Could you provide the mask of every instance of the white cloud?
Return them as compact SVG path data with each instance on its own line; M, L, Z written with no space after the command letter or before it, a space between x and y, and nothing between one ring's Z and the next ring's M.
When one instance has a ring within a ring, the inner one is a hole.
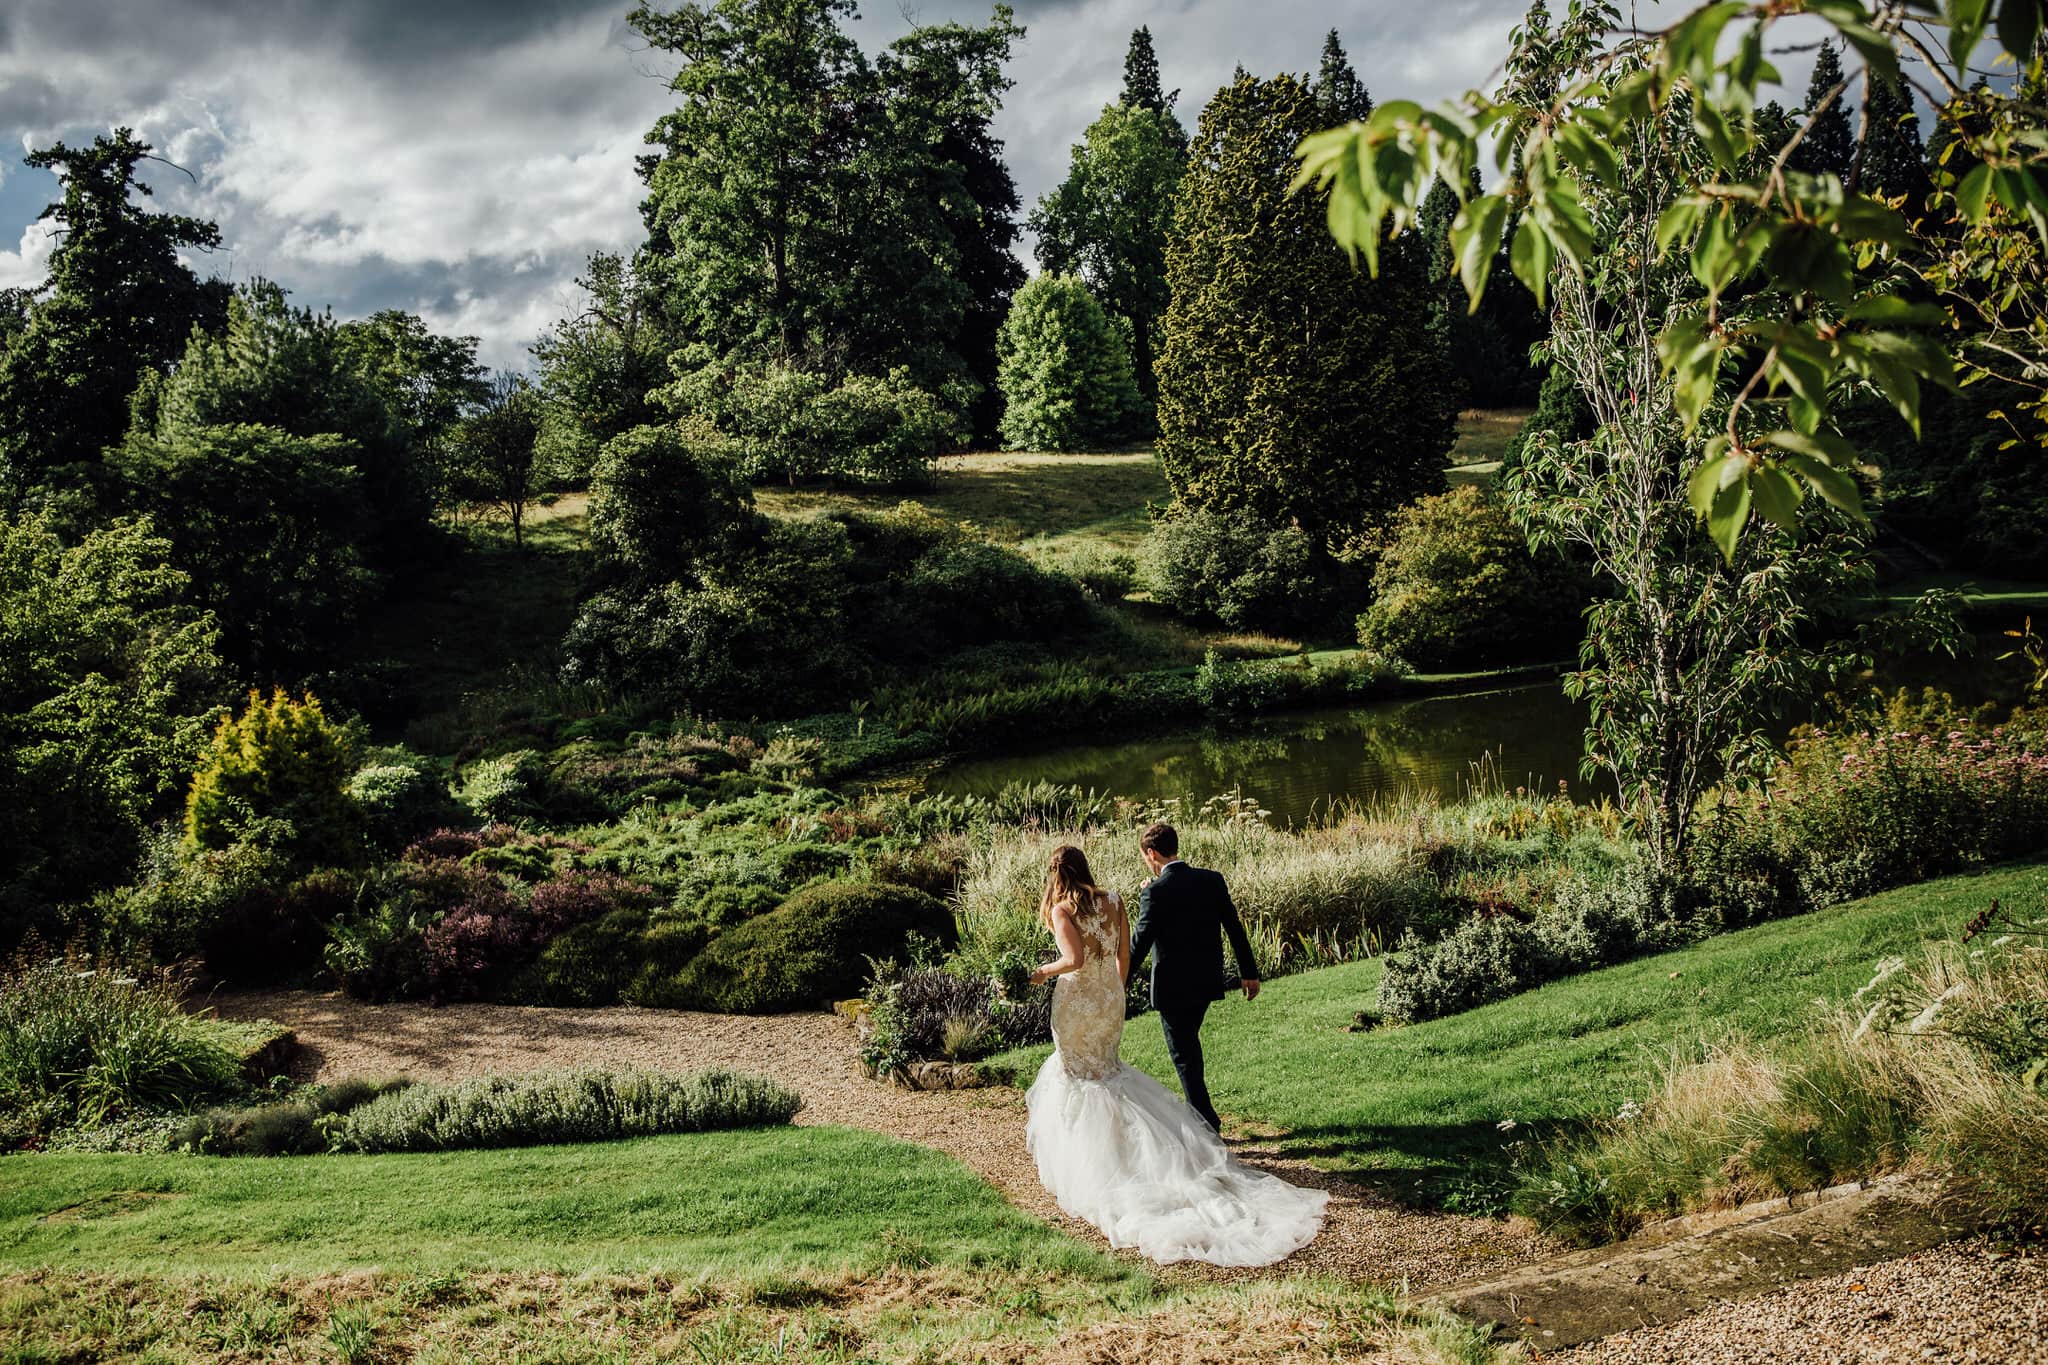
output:
M0 250L0 288L15 288L32 286L41 282L47 273L48 261L57 239L41 223L31 223L23 229L17 249L13 251Z
M420 313L438 328L479 334L491 364L521 365L526 344L565 309L571 282L592 250L630 248L642 237L634 162L646 130L669 103L662 54L644 52L623 24L625 0L126 0L8 0L10 25L0 37L0 137L34 147L128 123L198 179L150 168L163 207L217 220L230 248L200 267L278 279L301 301L352 315L395 306ZM1017 17L1031 30L1011 64L1015 84L997 124L1027 209L1064 174L1069 148L1119 87L1129 31L1149 24L1186 125L1239 64L1257 73L1314 68L1325 30L1336 26L1374 96L1440 100L1489 77L1525 0L1085 0L1019 0ZM38 279L51 242L38 228L0 256L0 284ZM906 31L910 22L891 0L873 0L855 32L871 50ZM913 11L920 21L986 21L988 0L928 0ZM0 241L40 209L0 219Z

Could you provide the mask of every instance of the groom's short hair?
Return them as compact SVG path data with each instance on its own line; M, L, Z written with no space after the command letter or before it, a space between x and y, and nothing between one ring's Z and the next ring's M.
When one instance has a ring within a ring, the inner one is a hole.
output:
M1139 841L1141 849L1155 852L1169 860L1178 854L1178 833L1171 824L1161 821L1150 825L1141 833Z

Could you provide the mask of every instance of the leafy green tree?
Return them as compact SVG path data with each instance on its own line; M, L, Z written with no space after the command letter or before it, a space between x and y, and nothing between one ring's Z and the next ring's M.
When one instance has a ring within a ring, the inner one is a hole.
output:
M191 597L188 577L169 565L170 546L141 522L115 521L67 547L47 516L0 517L0 946L12 946L26 929L50 929L49 910L124 879L136 862L146 822L172 810L224 695L217 624Z
M1163 117L1174 145L1184 154L1188 143L1186 131L1173 112L1180 91L1164 91L1160 67L1149 26L1142 26L1133 31L1126 53L1123 84L1118 103L1127 108L1147 110Z
M376 389L397 426L397 437L409 453L410 462L433 505L441 506L447 498L451 454L449 438L468 408L486 397L485 373L476 356L478 337L436 335L419 317L399 310L383 310L364 320L341 322L336 329L337 349L347 365Z
M28 156L27 165L60 174L64 195L38 218L62 234L50 260L49 277L0 352L0 505L18 507L61 469L71 479L98 462L103 450L119 441L127 423L127 400L143 371L165 367L179 357L193 328L218 325L223 288L200 282L178 257L182 249L212 250L222 241L215 225L196 218L148 212L136 199L152 192L136 178L137 167L153 150L124 127L83 149L58 143Z
M825 303L828 263L851 255L853 225L842 222L837 208L852 192L851 155L860 135L858 97L869 76L867 62L839 23L856 12L851 0L717 0L666 12L642 5L628 21L651 46L683 63L670 85L680 104L657 121L648 139L662 150L641 163L650 190L642 211L650 231L649 256L663 271L671 309L683 334L720 356L740 349L795 358L807 350Z
M1326 36L1314 89L1325 119L1333 123L1366 118L1371 111L1372 100L1362 81L1354 70L1342 45L1338 30L1332 28Z
M1041 200L1029 222L1037 236L1036 257L1048 275L1077 274L1129 329L1130 351L1140 390L1149 403L1156 393L1155 373L1160 318L1168 304L1166 245L1175 213L1175 198L1185 166L1185 139L1177 139L1171 117L1143 106L1119 104L1108 106L1073 149L1067 180Z
M502 372L488 382L481 400L456 429L453 440L457 489L470 500L502 510L513 530L516 547L523 547L523 529L529 507L545 495L548 473L540 456L544 408L541 392L525 377Z
M1846 183L1853 169L1856 148L1844 75L1834 43L1821 43L1803 107L1805 126L1804 136L1794 152L1791 165L1808 174L1829 174Z
M856 210L869 226L868 256L845 275L848 315L857 321L856 370L871 376L905 365L920 388L957 394L986 430L994 423L995 336L1025 273L1011 250L1020 232L1014 216L1021 202L990 126L1011 83L1004 70L1013 44L1024 36L1006 6L998 6L990 23L979 27L951 23L920 26L890 45L875 64L887 121L871 142L861 183L871 196ZM963 378L975 388L968 401Z
M1073 451L1095 449L1116 440L1127 430L1140 400L1131 372L1131 359L1113 325L1086 286L1073 276L1038 275L1018 293L1000 338L1001 386L1005 402L1002 430L1006 449Z
M301 436L263 425L172 423L161 436L138 431L107 455L121 505L146 516L170 544L169 561L191 581L190 595L222 624L225 654L240 677L261 683L299 678L305 670L334 660L349 630L378 588L378 577L365 565L362 547L372 534L372 511L364 496L357 447L336 434Z
M169 377L150 376L137 390L131 409L136 432L173 444L202 442L202 429L218 426L263 426L299 438L332 436L347 444L372 521L361 529L374 559L383 560L427 518L427 478L409 459L404 422L387 403L382 386L355 366L356 347L330 315L291 306L283 289L260 278L238 288L229 303L227 325L222 335L194 334Z
M1874 75L1866 78L1866 130L1857 175L1857 186L1865 192L1893 199L1905 197L1904 211L1909 219L1919 217L1932 186L1914 103L1903 82Z
M1289 192L1292 145L1324 119L1314 91L1285 75L1266 80L1243 76L1217 94L1203 114L1166 252L1171 302L1162 322L1165 340L1159 363L1159 456L1178 498L1196 507L1237 511L1271 528L1298 523L1327 545L1340 543L1441 483L1444 458L1453 440L1455 411L1440 348L1430 334L1431 298L1422 243L1410 233L1381 244L1378 280L1358 271L1330 241L1318 206Z
M1527 405L1536 399L1543 372L1531 361L1531 349L1547 335L1549 321L1531 293L1510 274L1503 249L1495 260L1496 278L1474 311L1464 290L1451 241L1451 229L1461 205L1455 190L1439 179L1423 202L1416 225L1425 250L1433 300L1432 329L1444 354L1457 405L1493 409ZM1480 192L1476 170L1469 183L1469 193Z
M561 319L531 347L545 404L544 444L551 466L585 478L603 444L628 430L660 420L662 413L650 393L671 378L666 359L674 344L663 314L660 290L639 259L601 251L591 256L577 284L583 296L578 312Z
M972 298L961 273L962 237L987 233L986 212L1001 198L975 199L964 158L1008 85L1001 68L1020 30L1002 5L982 29L945 24L917 29L871 64L840 25L855 12L850 0L717 0L662 12L643 5L630 20L651 45L683 62L671 85L680 102L649 135L663 151L642 161L650 192L642 209L650 231L646 268L660 273L666 306L692 367L716 359L795 364L833 375L910 366L920 385L936 390L968 370L957 350Z

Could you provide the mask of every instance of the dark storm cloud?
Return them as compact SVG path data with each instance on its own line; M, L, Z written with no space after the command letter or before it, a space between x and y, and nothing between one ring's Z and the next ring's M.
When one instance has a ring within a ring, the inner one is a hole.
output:
M403 306L445 329L481 334L493 363L520 364L526 343L564 311L571 283L591 250L630 248L640 236L633 158L669 97L660 78L672 65L625 28L628 0L9 0L0 11L0 188L0 287L39 278L49 242L28 225L52 188L20 171L15 147L78 139L126 122L198 178L153 177L165 207L215 218L233 249L202 264L242 278L259 273L343 314ZM1148 24L1183 121L1192 128L1207 97L1240 65L1257 73L1312 70L1326 29L1337 27L1373 94L1437 100L1490 76L1525 0L1022 0L1013 7L1029 33L1010 65L1015 85L996 124L1027 207L1064 175L1069 148L1119 88L1130 30ZM876 1L853 28L871 51L904 34L914 22L986 21L986 0Z

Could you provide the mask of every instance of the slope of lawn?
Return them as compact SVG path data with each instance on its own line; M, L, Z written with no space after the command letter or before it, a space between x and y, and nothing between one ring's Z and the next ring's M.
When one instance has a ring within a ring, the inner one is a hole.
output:
M867 1132L807 1127L665 1137L609 1144L377 1157L228 1158L43 1155L0 1159L0 1362L114 1361L182 1365L226 1359L531 1363L609 1365L625 1361L1020 1361L1090 1326L1124 1339L1189 1339L1254 1365L1389 1347L1415 1365L1495 1365L1501 1358L1478 1327L1368 1285L1327 1281L1168 1283L1023 1214L951 1157ZM1314 1322L1314 1350L1301 1349L1305 1322Z
M650 1268L751 1278L778 1273L872 1269L878 1257L903 1253L949 1265L1020 1265L1106 1276L1120 1273L1085 1248L1010 1207L995 1190L955 1161L927 1149L856 1130L804 1127L673 1136L604 1144L428 1154L286 1158L66 1155L19 1156L0 1161L0 1269L47 1266L120 1271L187 1270L320 1272L397 1263L415 1271L466 1268L623 1271Z
M1209 1083L1219 1110L1286 1130L1284 1150L1396 1191L1438 1195L1445 1183L1499 1165L1508 1144L1640 1096L1660 1062L1736 1031L1760 1038L1808 1027L1869 979L1879 960L1930 939L1951 936L1994 898L2026 906L2048 898L2048 866L2028 866L1952 877L1710 939L1693 947L1569 979L1457 1016L1417 1025L1351 1033L1357 1013L1374 1002L1381 966L1377 960L1313 971L1269 983L1256 1003L1234 996L1212 1010L1204 1036ZM1131 1021L1125 1057L1173 1085L1159 1027L1150 1015ZM1028 1078L1046 1051L1034 1048L1003 1057Z

